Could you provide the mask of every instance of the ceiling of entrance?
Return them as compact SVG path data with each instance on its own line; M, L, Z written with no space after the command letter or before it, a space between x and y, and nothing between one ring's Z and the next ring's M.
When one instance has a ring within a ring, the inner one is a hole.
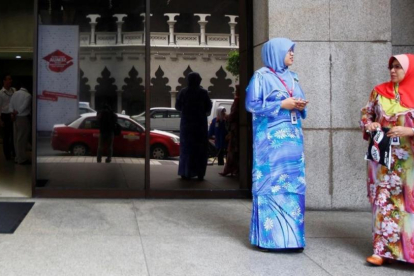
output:
M32 60L33 58L33 49L31 48L15 48L1 49L0 47L0 60L13 60L17 59L16 56L20 56L21 58L19 59L24 60Z

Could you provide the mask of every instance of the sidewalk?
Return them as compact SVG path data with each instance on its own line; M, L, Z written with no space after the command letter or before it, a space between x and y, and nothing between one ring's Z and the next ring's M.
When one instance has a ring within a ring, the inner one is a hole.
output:
M414 265L398 263L381 267L370 267L365 262L365 257L371 254L371 218L369 212L334 212L308 211L306 215L306 224L307 246L304 253L268 253L257 251L250 246L248 239L251 204L249 200L84 200L52 199L27 199L22 201L37 202L14 234L10 235L0 235L0 276L35 276L94 275L98 276L141 275L328 275L414 275Z

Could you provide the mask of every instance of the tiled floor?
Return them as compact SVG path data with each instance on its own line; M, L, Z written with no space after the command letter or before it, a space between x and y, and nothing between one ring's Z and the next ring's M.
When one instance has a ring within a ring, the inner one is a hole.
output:
M38 164L37 169L37 179L45 181L47 188L100 189L144 189L144 180L145 170L144 159L140 158L114 157L111 164L102 163L98 164L95 157L51 156L42 156L37 159ZM206 176L204 181L183 181L177 174L179 160L150 160L151 182L151 189L162 190L173 190L177 189L194 190L218 190L239 189L239 180L235 177L222 177L217 174L224 169L222 166L217 166L217 159L213 166L207 166ZM25 166L17 165L10 161L5 161L2 154L0 154L0 198L18 198L31 197L31 172L32 166Z
M3 152L4 151L0 150L0 198L6 197L7 198L20 198L31 197L31 165L17 165L12 161L6 161L4 158Z
M15 233L11 235L0 235L0 274L25 276L40 275L97 275L101 276L134 275L314 275L414 275L414 265L398 263L381 267L369 267L364 260L371 252L370 212L324 212L308 211L306 215L306 224L307 246L303 253L267 253L256 250L249 245L248 238L251 204L250 200L81 200L59 199L27 199L23 201L36 201L35 205Z

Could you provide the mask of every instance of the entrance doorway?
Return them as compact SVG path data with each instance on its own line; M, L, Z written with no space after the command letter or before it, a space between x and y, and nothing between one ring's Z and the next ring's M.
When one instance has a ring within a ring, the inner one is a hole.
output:
M234 137L233 152L228 152L231 125L223 121L224 131L219 138L213 127L205 144L207 169L201 181L182 179L178 174L183 137L180 126L182 114L175 106L179 92L188 86L187 77L191 72L198 72L202 79L201 86L207 91L212 103L211 114L205 114L206 129L216 125L218 110L225 110L224 118L231 114L238 78L227 69L229 54L238 52L243 40L238 27L240 20L239 11L241 3L237 0L204 2L172 1L52 1L38 0L38 19L36 61L37 67L35 89L37 98L35 127L36 143L35 147L34 196L73 197L243 197L248 196L248 185L237 176L241 166L245 171L247 164L239 164L240 158L235 158L236 168L225 176L221 175L231 154L246 155L239 142L244 137ZM116 126L101 118L108 112L116 114ZM238 126L244 116L237 116L233 127ZM232 115L240 115L245 109L240 108ZM98 158L98 152L102 152L103 158ZM215 142L221 139L223 144Z
M230 53L238 51L240 42L238 25L239 15L239 1L168 1L151 1L151 54L150 117L151 128L175 133L181 137L181 155L159 161L159 165L154 163L150 165L151 190L155 192L171 191L239 190L238 171L238 143L233 145L232 152L227 153L231 133L229 117L234 100L237 78L226 69ZM191 73L198 73L202 80L200 85L214 104L205 113L205 104L200 103L202 92L188 88L188 78ZM232 128L238 128L238 109L234 104ZM233 155L234 169L228 169L222 177L225 166L231 165L226 163L229 155ZM191 99L190 93L199 93L198 98ZM217 111L223 111L221 120L218 120ZM199 112L203 113L198 120L193 119ZM233 137L233 141L238 142L239 137ZM239 134L234 130L233 135Z

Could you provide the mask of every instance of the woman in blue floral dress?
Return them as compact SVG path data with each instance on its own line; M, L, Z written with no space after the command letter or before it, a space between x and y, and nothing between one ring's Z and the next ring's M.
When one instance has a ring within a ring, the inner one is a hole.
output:
M250 238L251 244L264 249L289 249L302 250L305 246L304 220L306 183L305 178L305 168L301 119L306 118L306 106L308 102L304 98L304 94L298 82L298 75L287 68L293 64L295 42L285 38L275 38L264 44L262 50L262 60L265 66L255 72L246 91L246 109L253 114L253 206L250 231Z

